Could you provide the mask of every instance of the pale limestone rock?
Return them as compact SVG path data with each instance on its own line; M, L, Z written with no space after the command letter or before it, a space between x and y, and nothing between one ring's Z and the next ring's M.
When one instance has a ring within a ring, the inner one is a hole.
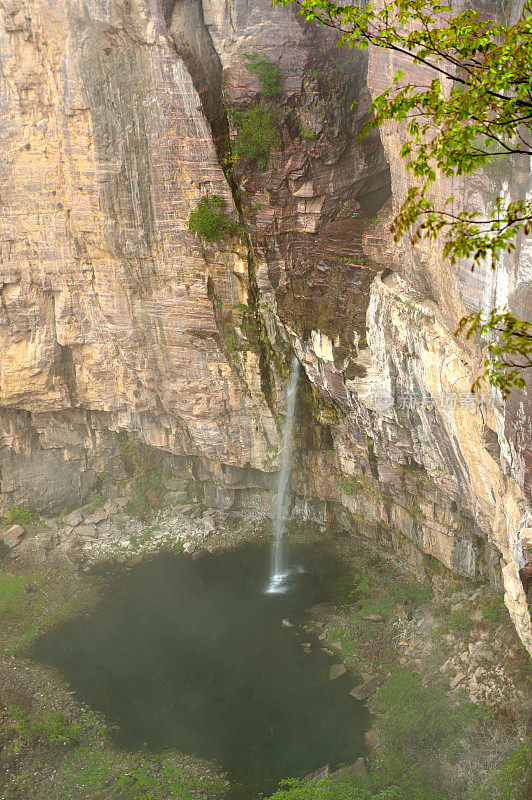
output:
M80 510L76 510L65 516L62 521L65 525L74 526L80 525L83 519L82 514Z
M74 535L84 538L97 538L97 530L95 526L90 524L83 524L77 526L74 530Z
M2 534L2 538L3 544L7 547L11 549L15 548L21 541L24 536L25 532L24 528L20 525L16 524L17 525L13 525Z
M467 676L465 672L459 671L450 681L450 687L452 690L454 689L465 680Z

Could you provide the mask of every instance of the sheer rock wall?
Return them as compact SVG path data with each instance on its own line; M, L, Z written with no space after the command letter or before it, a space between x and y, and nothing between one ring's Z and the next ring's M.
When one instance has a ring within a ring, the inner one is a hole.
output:
M53 511L81 502L104 480L123 473L114 433L127 430L175 457L176 471L202 486L207 501L269 513L278 439L276 413L281 404L288 341L307 373L301 393L294 516L374 537L419 567L433 557L459 574L505 586L507 602L523 641L532 648L530 622L516 573L523 556L519 532L530 524L522 490L530 487L530 399L523 391L504 406L489 397L483 407L462 403L482 359L482 342L465 345L452 334L463 312L504 298L521 315L530 314L530 254L524 246L493 275L445 265L437 248L393 245L386 223L409 183L398 154L402 131L396 126L359 140L372 97L398 66L383 55L338 51L333 35L306 24L291 8L271 8L269 0L1 0L2 113L0 315L0 512L14 506ZM282 69L282 97L271 100L281 137L263 169L241 160L230 174L228 105L247 109L259 103L260 82L245 69L245 53L263 52ZM187 216L203 194L216 192L242 230L226 241L208 245L187 231ZM485 173L452 190L461 202L482 206L507 177ZM514 164L512 183L529 180L529 164ZM444 198L451 190L441 182L437 190Z

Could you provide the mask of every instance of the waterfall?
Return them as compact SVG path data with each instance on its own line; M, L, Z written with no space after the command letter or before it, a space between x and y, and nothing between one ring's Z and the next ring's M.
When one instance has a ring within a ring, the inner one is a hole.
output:
M281 591L283 582L286 577L285 550L284 536L286 521L286 508L289 491L289 484L291 468L296 402L299 371L299 361L293 356L291 366L290 375L285 397L286 407L286 417L284 422L276 488L275 511L273 525L274 540L272 550L271 570L267 591L271 593Z

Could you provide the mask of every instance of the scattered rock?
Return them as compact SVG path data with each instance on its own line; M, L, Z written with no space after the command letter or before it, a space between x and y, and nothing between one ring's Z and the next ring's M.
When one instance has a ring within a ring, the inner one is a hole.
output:
M177 491L168 491L165 496L165 501L170 505L179 505L183 503L187 498L187 492L185 491L175 490Z
M214 532L215 530L215 524L212 519L206 519L204 523L205 530L205 534L207 535Z
M337 606L333 603L325 602L316 604L313 606L305 609L306 613L310 615L314 619L318 621L322 620L326 623L329 622L330 616L333 613L337 611Z
M337 664L333 664L330 668L329 673L329 679L334 680L346 673L346 666L342 663Z
M405 663L405 668L412 671L420 673L424 672L423 671L423 664L420 658L415 658L411 659Z
M375 731L371 729L366 731L364 735L365 740L367 745L369 749L375 749L378 745L378 740Z
M73 526L77 526L82 522L83 518L80 510L75 510L63 518L63 523L67 525Z
M106 521L99 524L98 529L98 534L104 537L110 535L113 531L113 526L110 521Z
M85 538L97 538L97 530L95 526L90 524L80 525L76 526L74 533L78 536Z
M361 619L362 619L366 621L382 621L385 619L379 614L364 614L366 615L361 615Z
M351 776L364 775L366 772L365 758L360 757L355 763L349 766L341 768L335 772L331 774L331 780L340 780L346 777Z
M181 492L186 489L187 481L180 480L175 478L172 478L167 481L166 486L169 491ZM186 491L185 494L186 496Z
M466 676L467 675L463 672L459 671L453 679L451 679L450 683L450 687L451 689L455 689L459 684L465 680Z
M109 516L111 516L117 513L118 509L118 504L117 506L116 500L112 499L105 502L103 507Z
M4 545L10 549L15 548L21 541L24 536L25 532L24 528L21 525L15 524L8 529L3 535L2 541Z
M294 627L293 626L293 624L287 618L283 618L281 623L283 627L288 628Z
M362 701L367 700L382 683L385 680L379 676L373 676L361 684L350 691L349 694L356 699Z
M197 547L197 545L193 542L188 542L184 545L183 549L185 553L190 554L191 554L196 551Z
M333 642L328 642L328 646L334 650L339 651L341 651L342 647L342 643L338 640Z
M420 636L424 637L428 637L434 629L435 625L435 618L430 614L425 615L427 616L422 617L417 626L417 630Z
M491 662L495 660L495 655L491 649L485 646L484 646L482 642L471 642L468 646L469 655L471 660L477 661L484 660Z
M94 511L90 514L84 517L84 521L89 524L94 524L96 525L101 522L107 519L109 515L104 508L99 508Z
M303 642L305 643L301 643L301 647L305 653L310 653L311 651L311 646L310 642Z

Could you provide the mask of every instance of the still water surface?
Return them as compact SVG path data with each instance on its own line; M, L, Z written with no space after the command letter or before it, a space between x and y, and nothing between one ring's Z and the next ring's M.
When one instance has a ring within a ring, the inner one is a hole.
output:
M356 681L347 675L330 682L329 669L334 660L320 651L320 643L305 631L281 626L282 618L303 622L305 607L327 598L327 583L334 579L337 567L310 548L297 554L298 563L306 566L306 572L294 576L290 593L265 594L270 562L269 549L247 545L236 550L192 558L183 554L159 553L129 570L107 574L100 601L90 613L38 638L32 656L40 661L60 668L79 698L105 714L117 727L113 734L116 743L131 750L146 744L152 751L172 747L219 762L235 782L231 797L251 799L259 792L271 792L281 778L303 776L329 762L333 768L365 754L364 733L370 725L366 709L347 694ZM311 653L305 653L300 644L311 641Z

